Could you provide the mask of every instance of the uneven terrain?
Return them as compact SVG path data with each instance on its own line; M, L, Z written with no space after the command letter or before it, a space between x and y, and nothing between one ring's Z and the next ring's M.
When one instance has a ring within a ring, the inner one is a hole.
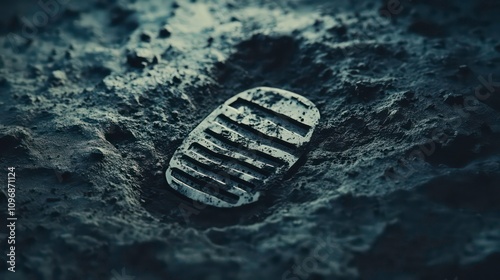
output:
M344 1L237 1L233 0L159 1L62 1L43 6L35 1L1 1L0 24L0 165L3 183L9 165L16 168L17 231L16 236L16 274L2 269L0 279L161 279L166 280L267 279L402 279L498 279L500 258L500 15L500 2L494 0L444 1ZM307 150L307 156L279 182L272 185L258 203L234 209L217 209L200 205L181 197L168 186L164 174L173 153L190 131L209 113L233 95L256 86L271 86L301 94L316 104L321 113L320 123ZM0 231L2 254L7 250L6 232ZM2 185L1 205L7 205L7 194ZM5 221L6 214L2 208L0 220Z

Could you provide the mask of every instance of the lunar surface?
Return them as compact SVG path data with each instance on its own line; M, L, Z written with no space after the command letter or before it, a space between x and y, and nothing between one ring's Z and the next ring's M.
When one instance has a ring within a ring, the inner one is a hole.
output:
M219 280L234 279L327 280L428 280L499 279L500 247L500 2L495 0L442 1L316 0L271 1L258 0L126 1L73 1L69 0L1 1L0 12L0 205L2 264L0 279L113 280ZM267 187L256 202L235 208L216 208L187 198L168 186L165 174L172 156L189 134L207 115L237 93L261 86L281 89L302 95L316 105L322 116L302 157L285 175ZM12 231L6 230L10 193L7 168L15 167L15 272L8 270Z

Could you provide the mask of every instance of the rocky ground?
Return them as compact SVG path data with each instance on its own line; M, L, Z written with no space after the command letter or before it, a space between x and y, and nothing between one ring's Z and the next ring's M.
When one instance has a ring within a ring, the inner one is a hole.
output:
M16 273L1 269L0 279L165 279L169 280L262 279L404 279L498 279L500 258L500 60L500 2L494 0L336 1L232 1L89 1L50 0L44 1L0 1L0 167L6 183L8 166L16 167ZM235 209L216 209L195 204L178 195L167 186L164 174L173 153L188 133L210 112L234 94L258 86L271 86L299 93L315 103L323 115L305 159L281 181L270 187L258 203ZM7 252L7 232L0 232L2 252ZM1 206L7 208L7 188L2 186ZM6 212L2 210L0 220L5 221Z

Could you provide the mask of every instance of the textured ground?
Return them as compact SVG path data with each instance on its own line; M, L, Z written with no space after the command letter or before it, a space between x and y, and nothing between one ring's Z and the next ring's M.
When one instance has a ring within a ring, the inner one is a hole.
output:
M0 279L127 279L122 273L141 279L289 279L437 279L498 279L500 258L500 5L496 0L460 1L279 1L196 1L69 1L44 9L34 1L1 1L0 50L0 167L16 166L18 215L16 274L1 270ZM323 117L307 153L308 158L271 189L257 205L222 211L194 204L169 190L164 175L169 159L184 137L211 111L235 93L257 86L273 86L301 94L316 103ZM2 256L6 250L5 232L1 230ZM5 191L0 200L6 206Z

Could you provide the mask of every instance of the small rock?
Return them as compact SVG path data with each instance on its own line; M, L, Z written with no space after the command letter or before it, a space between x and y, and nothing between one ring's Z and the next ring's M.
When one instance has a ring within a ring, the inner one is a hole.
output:
M104 153L101 149L97 148L93 149L92 149L89 154L89 158L96 161L99 161L105 158L105 154Z
M67 77L64 71L58 70L51 72L51 74L50 79L52 84L55 85L62 85L67 81Z
M324 23L324 21L320 19L316 19L313 25L315 27L319 27L323 25Z
M138 68L143 68L150 64L156 64L158 61L158 59L151 50L142 48L138 48L131 52L127 55L127 61L130 66Z
M150 42L152 37L151 33L144 31L146 32L142 32L140 35L140 37L141 41L146 42Z
M179 77L175 76L172 78L172 82L175 84L180 84L182 81Z
M67 77L65 73L66 72L64 72L60 70L57 70L52 72L52 77L55 79L62 80L67 79Z
M357 64L356 68L359 69L364 70L368 69L368 67L366 63L362 62L361 62Z
M176 110L175 110L171 112L172 119L176 122L179 120L179 112Z
M167 38L171 36L171 33L170 29L168 25L166 25L162 27L159 32L159 37L163 38Z

